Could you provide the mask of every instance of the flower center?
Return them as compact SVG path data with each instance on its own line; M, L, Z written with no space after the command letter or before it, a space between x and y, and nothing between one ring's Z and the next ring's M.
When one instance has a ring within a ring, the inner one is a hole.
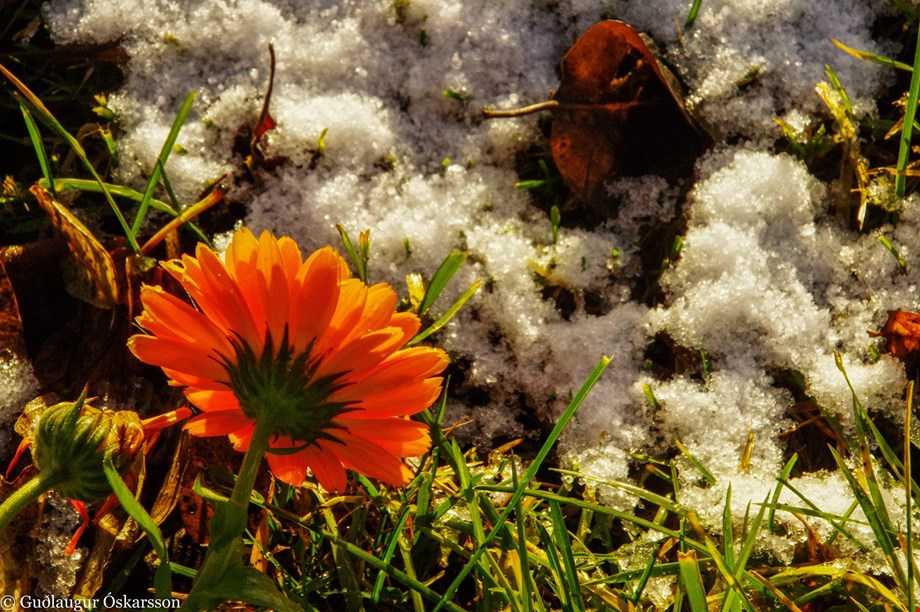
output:
M319 361L311 358L311 347L295 355L288 341L288 332L286 328L276 353L271 333L267 333L264 349L259 355L244 341L238 337L232 341L235 353L234 359L221 355L221 360L230 377L229 385L237 398L244 413L249 417L263 423L270 422L272 435L287 435L297 441L309 444L319 438L335 439L330 430L338 428L332 421L334 417L350 410L347 402L329 401L330 394L344 386L335 382L342 374L318 378L314 377Z

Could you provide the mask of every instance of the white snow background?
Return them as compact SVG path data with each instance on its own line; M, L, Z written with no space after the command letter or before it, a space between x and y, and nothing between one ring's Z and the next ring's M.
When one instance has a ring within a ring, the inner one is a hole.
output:
M231 146L240 127L255 124L266 86L269 42L278 59L271 113L279 124L266 138L265 152L289 159L254 188L245 222L256 233L265 228L294 237L305 250L341 242L333 226L340 222L352 235L371 229L370 280L391 282L404 295L406 273L431 273L451 250L466 250L471 257L440 303L444 306L477 278L489 283L434 340L467 365L465 385L488 391L485 405L450 404L449 420L470 416L465 435L481 440L525 434L523 410L552 421L604 353L614 360L560 442L564 462L594 478L627 480L631 453L654 455L670 451L678 438L717 478L717 485L702 489L688 464L680 501L701 511L703 524L719 525L727 487L731 485L734 517L766 498L783 464L785 416L795 400L772 379L772 372L794 370L803 375L809 396L845 423L851 421L851 394L834 363L833 350L841 351L850 378L865 405L897 420L903 411L904 366L886 356L872 363L868 330L880 329L890 308L918 308L915 265L905 275L877 238L882 232L911 263L920 251L920 205L915 198L903 202L900 224L860 236L829 212L829 190L792 157L771 153L779 133L774 116L800 125L823 111L815 89L831 64L861 115L876 113L875 99L892 80L891 69L856 60L831 45L832 37L860 49L892 54L873 39L869 28L888 3L846 0L704 0L695 26L681 32L690 1L510 0L313 1L281 0L51 0L45 7L56 43L121 41L129 56L126 84L109 102L119 121L120 181L143 186L183 98L193 89L199 93L194 110L178 139L185 153L171 155L166 171L181 200L191 203L209 181L235 168ZM655 177L614 181L609 188L620 209L591 231L561 227L558 245L551 245L550 220L516 184L515 154L542 140L535 116L481 122L476 115L485 106L509 108L544 100L558 84L558 61L581 33L605 16L621 19L653 37L688 88L687 98L718 142L699 162L687 208L689 222L680 259L663 275L667 304L652 309L630 299L630 288L640 273L639 226L670 220L678 190ZM661 331L691 350L705 349L712 357L712 372L706 381L680 375L662 382L645 370L644 350ZM566 321L542 295L534 269L550 268L554 283L601 294L613 307L601 317L578 310ZM821 472L799 478L795 485L829 512L843 513L852 501L842 477ZM761 542L787 560L805 531L791 515L779 513L792 537ZM750 431L755 438L751 470L739 472L740 455ZM308 165L322 131L327 130L325 155L312 171ZM604 488L604 502L629 508L636 501ZM653 410L643 393L644 383L651 387L662 406ZM882 572L884 561L870 552L863 561ZM859 537L872 542L871 532L849 524ZM467 104L442 95L446 89L461 93ZM4 366L3 374L20 378L16 364ZM758 85L742 87L754 70ZM802 503L787 490L783 502ZM826 538L830 528L812 520Z

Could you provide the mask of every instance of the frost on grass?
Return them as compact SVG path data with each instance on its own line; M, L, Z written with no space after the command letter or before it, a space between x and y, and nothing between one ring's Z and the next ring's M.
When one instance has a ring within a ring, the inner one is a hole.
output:
M528 434L537 422L551 425L602 353L614 356L612 364L561 440L564 459L594 478L627 480L631 454L668 454L678 439L717 476L717 485L707 490L685 482L687 502L717 514L732 482L734 516L763 499L789 452L781 435L794 399L776 380L778 372L800 373L807 393L845 424L850 423L850 392L833 359L837 349L863 402L882 413L895 414L904 380L901 366L885 356L873 363L867 331L880 328L887 309L917 307L917 276L903 273L877 239L883 233L908 260L920 254L920 204L905 202L898 227L856 237L829 213L828 190L792 158L769 153L778 135L774 116L800 127L823 108L814 88L831 64L860 113L873 113L875 97L892 76L888 69L855 60L833 47L831 38L870 52L890 51L872 39L871 26L883 4L848 0L705 0L694 28L678 31L689 4L683 0L519 2L515 1L297 2L258 0L177 3L130 0L52 0L46 10L59 43L121 39L129 55L127 83L109 102L122 127L120 180L139 188L147 176L181 100L194 88L199 100L165 169L180 199L189 203L216 177L241 166L232 146L239 133L256 122L267 80L268 44L273 42L278 59L272 112L279 126L266 137L265 154L281 163L249 186L247 224L255 231L267 228L292 235L306 250L339 240L333 225L340 222L351 235L372 228L371 280L402 285L407 272L431 273L451 250L465 250L471 256L436 311L477 278L487 284L439 337L459 366L448 421L471 418L464 435L482 441ZM543 140L534 117L483 123L477 113L484 106L506 108L543 100L558 83L557 63L567 48L594 22L612 15L651 33L688 88L687 100L717 137L731 136L735 145L718 144L700 163L686 210L689 220L680 260L664 275L665 304L651 309L636 297L636 281L646 275L642 238L650 226L672 222L681 189L652 176L614 182L608 187L618 208L592 229L563 228L553 245L549 220L515 184L518 156ZM699 378L681 374L661 378L646 368L646 350L657 333L688 351L705 350L712 358L712 370ZM826 504L847 506L851 500L824 474L800 479ZM750 432L755 438L749 474L739 474L740 453ZM561 291L573 294L573 311L562 314L552 302ZM628 506L634 501L607 491L605 501ZM660 406L649 404L642 385L651 386ZM604 307L587 309L589 293ZM325 129L325 152L317 155Z

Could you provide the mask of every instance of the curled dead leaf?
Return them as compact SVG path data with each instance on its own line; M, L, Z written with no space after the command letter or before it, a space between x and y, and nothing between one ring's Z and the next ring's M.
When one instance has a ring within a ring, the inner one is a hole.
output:
M869 332L869 336L886 338L888 351L894 356L903 359L912 353L917 352L920 347L920 313L898 310L888 311L888 319L880 332Z
M708 144L708 138L698 127L686 109L675 77L657 60L641 35L623 21L609 20L594 25L578 39L562 60L560 85L551 100L515 111L485 111L486 117L508 117L547 109L554 113L550 144L554 161L563 179L577 200L589 203L603 200L607 196L605 183L616 177L655 174L673 180L690 174L696 159Z
M675 79L657 60L641 36L625 22L611 20L598 23L581 36L563 58L561 83L553 98L560 102L552 128L551 143L554 160L565 182L584 200L595 201L605 196L604 183L617 175L657 174L672 179L688 174L704 146L703 136L686 110Z

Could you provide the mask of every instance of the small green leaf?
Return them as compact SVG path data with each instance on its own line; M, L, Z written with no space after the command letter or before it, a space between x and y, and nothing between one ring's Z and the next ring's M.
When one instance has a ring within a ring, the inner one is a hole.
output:
M458 252L451 252L444 260L438 268L427 287L424 296L419 307L418 314L421 315L425 314L431 306L441 294L448 283L462 266L468 256L466 253Z

